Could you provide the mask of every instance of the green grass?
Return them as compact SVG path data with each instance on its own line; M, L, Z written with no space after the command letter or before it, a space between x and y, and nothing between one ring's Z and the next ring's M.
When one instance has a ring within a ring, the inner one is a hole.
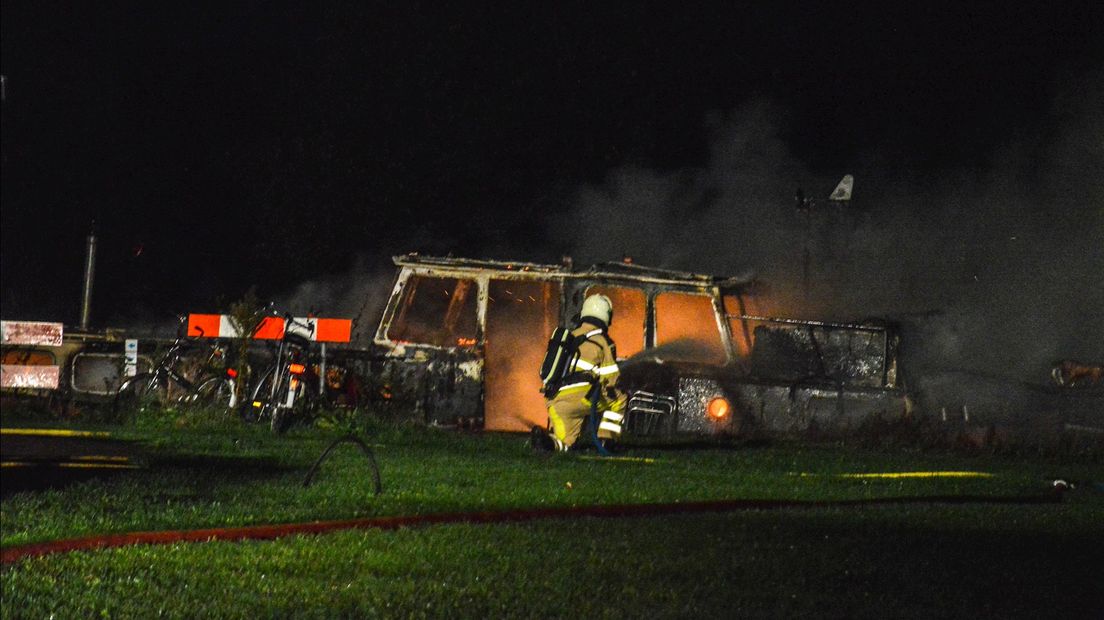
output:
M263 542L188 544L65 554L21 562L3 571L3 617L126 617L165 614L178 617L335 616L789 616L880 617L1084 615L1103 608L1097 575L1104 538L1104 494L1084 483L1061 505L905 505L834 509L787 510L609 520L543 521L513 525L449 525L390 532L364 531ZM366 461L352 445L340 446L307 490L299 483L336 431L306 430L279 437L253 426L189 424L172 430L150 423L116 430L143 443L145 469L86 481L66 488L11 494L0 505L0 530L3 546L113 532L229 526L450 511L743 498L824 500L962 494L999 496L1044 493L1055 476L1085 482L1104 480L1102 465L1068 458L1024 459L783 444L690 450L637 449L629 456L655 459L655 463L587 460L574 456L532 456L520 436L459 434L412 427L375 427L367 435L381 467L385 493L374 496ZM995 474L986 479L858 480L833 477L839 473L970 469Z
M380 429L367 439L373 443L386 492L378 498L373 492L367 460L353 445L340 446L322 468L310 489L300 486L305 473L335 435L317 431L302 431L277 438L263 428L230 426L217 433L195 430L136 434L145 439L145 469L94 479L62 489L18 494L5 500L0 508L3 546L111 532L232 526L389 515L607 503L633 503L741 498L830 500L940 494L1035 494L1048 490L1047 478L1092 479L1093 467L1074 463L1027 463L1005 459L871 452L798 446L714 450L636 451L631 455L656 459L654 463L594 461L571 456L536 457L528 452L521 437L505 435L461 435L426 429ZM994 472L991 479L861 480L832 478L834 473L952 469ZM794 476L805 471L821 474L815 477Z
M611 520L550 521L516 525L456 525L388 532L364 531L263 542L190 544L75 553L28 561L3 573L3 617L333 617L916 617L1091 617L1104 607L1097 571L1104 547L1101 540L1060 531L1063 507L912 506L904 508L764 512Z

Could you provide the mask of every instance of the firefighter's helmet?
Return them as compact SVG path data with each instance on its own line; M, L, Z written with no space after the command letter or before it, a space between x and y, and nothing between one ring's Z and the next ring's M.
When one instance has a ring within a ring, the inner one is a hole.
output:
M592 318L596 319L608 326L612 323L613 309L612 303L607 296L599 294L595 294L587 297L584 302L580 314L581 319Z

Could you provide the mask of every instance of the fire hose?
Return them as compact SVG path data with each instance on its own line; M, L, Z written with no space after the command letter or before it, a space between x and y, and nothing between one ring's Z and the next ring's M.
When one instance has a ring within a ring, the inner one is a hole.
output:
M588 395L591 404L589 416L589 428L592 441L599 455L604 456L612 456L602 443L597 434L599 424L597 411L600 398L601 385L595 382L592 387Z

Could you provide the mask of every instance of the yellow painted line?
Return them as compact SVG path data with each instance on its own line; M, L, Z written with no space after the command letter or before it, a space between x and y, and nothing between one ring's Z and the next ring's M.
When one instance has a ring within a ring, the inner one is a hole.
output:
M594 456L582 455L577 457L581 460L604 461L637 462L651 464L656 462L656 459L651 458L639 457L611 456L604 457L600 456Z
M106 432L68 430L64 429L35 429L13 428L0 428L0 435L42 436L79 437L110 437L110 433Z
M99 461L128 462L130 457L124 456L111 456L89 455L82 455L80 456L73 456L71 460L80 461Z
M64 462L56 464L58 467L65 468L90 469L137 469L138 466L126 464L104 463L88 463Z
M139 469L136 465L117 463L70 462L36 462L14 461L5 461L0 463L0 468L52 467L82 469Z
M962 471L931 471L927 472L902 472L868 473L822 474L809 473L791 474L806 477L830 476L840 478L863 479L904 479L927 478L992 478L994 474L984 472Z

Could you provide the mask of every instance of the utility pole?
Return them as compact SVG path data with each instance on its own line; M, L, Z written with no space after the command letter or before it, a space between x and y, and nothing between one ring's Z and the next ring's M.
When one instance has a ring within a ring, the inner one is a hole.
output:
M97 241L95 231L95 222L93 221L91 229L86 239L86 256L83 285L80 319L80 326L83 331L89 329L91 303L95 266L96 245Z

